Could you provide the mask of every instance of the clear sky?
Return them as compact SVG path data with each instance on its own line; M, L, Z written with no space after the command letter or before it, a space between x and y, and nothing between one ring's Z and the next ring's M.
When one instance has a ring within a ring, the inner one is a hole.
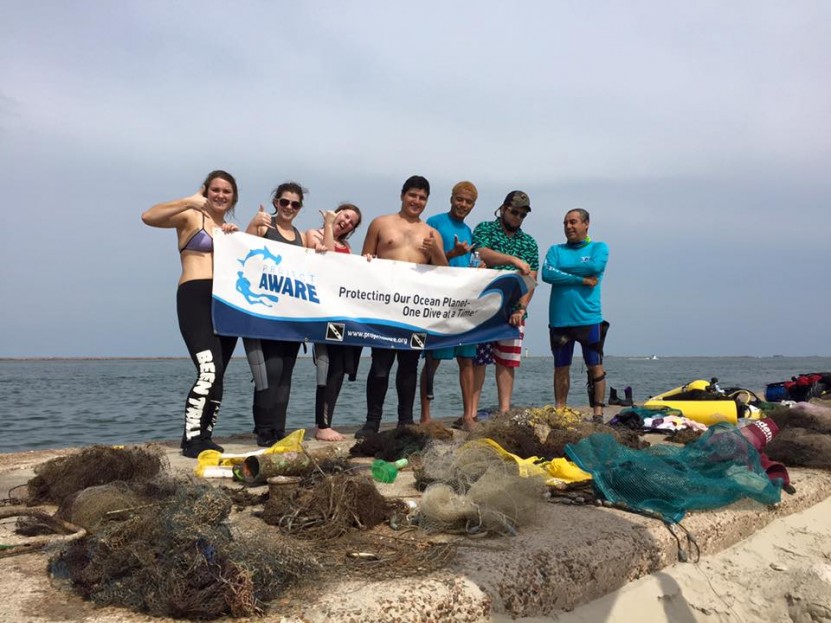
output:
M352 200L370 217L398 210L401 182L413 173L426 176L434 186L425 216L447 210L451 185L469 178L481 191L470 225L489 218L509 190L526 190L534 208L525 225L544 251L563 239L562 216L573 206L591 211L591 237L608 242L611 252L603 293L605 317L612 323L606 353L621 355L831 355L829 332L831 241L831 3L756 0L676 2L631 0L610 2L380 1L82 1L4 0L0 58L0 160L3 182L0 356L185 356L174 313L178 258L174 232L143 226L139 214L152 204L192 194L208 171L220 167L233 173L241 186L237 220L243 227L279 182L295 179L311 190L297 224L302 229L319 225L319 211ZM547 286L542 283L531 305L527 342L531 354L547 354Z

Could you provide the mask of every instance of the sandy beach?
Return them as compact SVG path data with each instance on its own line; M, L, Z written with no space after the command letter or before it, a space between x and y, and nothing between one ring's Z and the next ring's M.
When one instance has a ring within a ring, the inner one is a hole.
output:
M831 524L827 521L831 510L831 499L827 499L803 511L778 519L737 544L718 553L705 556L697 563L677 563L628 584L622 588L596 600L555 616L514 618L497 614L492 619L501 623L509 621L536 623L556 621L563 623L625 623L636 619L642 623L741 622L761 621L785 623L831 621Z
M271 604L263 620L292 622L355 621L631 621L635 616L642 621L831 621L831 526L827 520L831 505L831 474L820 470L794 469L790 472L797 492L770 508L746 500L716 511L691 513L682 523L695 537L702 553L699 562L679 563L679 543L660 521L610 508L544 504L531 523L514 536L471 540L461 536L457 556L448 567L423 577L384 581L329 578L314 590L295 592ZM49 552L36 552L1 559L0 589L6 597L0 621L89 621L124 622L160 620L123 609L97 607L57 585L45 572ZM0 454L0 492L28 481L36 464L71 450ZM419 499L409 469L392 485L378 485L383 495ZM195 465L171 445L166 451L173 471L188 474ZM254 450L250 438L223 440L228 453ZM8 543L12 520L0 522L2 542ZM232 526L246 520L240 512L231 515ZM321 442L308 440L309 447L319 447ZM340 443L348 449L352 439Z

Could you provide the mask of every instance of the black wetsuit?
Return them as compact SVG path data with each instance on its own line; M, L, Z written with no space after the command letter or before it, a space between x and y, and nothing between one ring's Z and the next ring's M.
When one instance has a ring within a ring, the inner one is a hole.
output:
M254 432L257 436L258 445L268 447L285 436L287 410L290 397L292 376L300 346L299 342L275 340L253 340L245 338L247 352L253 347L253 342L258 341L262 352L266 374L265 387L255 387L253 405ZM268 228L264 237L270 240L303 247L302 235L294 226L295 240L286 240L276 228L276 219L272 217L273 228Z
M356 377L362 347L328 344L315 344L314 348L315 362L317 369L317 382L315 406L316 425L320 429L330 428L336 404L345 376L354 381Z
M413 424L413 408L417 383L418 363L422 351L414 350L397 350L378 348L372 348L372 363L367 379L367 420L363 427L356 433L356 437L363 437L370 433L378 431L383 412L383 407L388 387L391 368L397 357L398 365L396 373L396 386L398 397L398 426Z

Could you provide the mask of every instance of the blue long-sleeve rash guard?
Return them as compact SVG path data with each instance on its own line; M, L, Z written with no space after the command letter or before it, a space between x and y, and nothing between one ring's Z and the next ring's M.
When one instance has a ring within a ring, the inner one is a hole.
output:
M576 245L565 243L551 246L546 255L542 270L542 280L552 285L549 303L549 327L583 326L600 323L603 319L601 308L601 286L609 254L608 246L603 242L593 241ZM584 277L597 276L598 284L593 287L581 283Z

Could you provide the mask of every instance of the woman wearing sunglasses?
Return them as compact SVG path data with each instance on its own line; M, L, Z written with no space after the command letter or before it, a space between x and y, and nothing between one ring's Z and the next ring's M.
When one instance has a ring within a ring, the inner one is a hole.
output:
M332 418L345 375L355 380L361 351L360 347L315 343L314 348L314 357L317 374L317 382L315 404L316 427L315 438L324 441L339 441L345 438L331 427ZM348 239L361 223L361 213L359 208L353 204L343 203L334 211L321 211L324 221L322 228L308 230L305 234L306 246L320 252L352 253Z
M255 387L253 405L254 432L257 436L257 446L268 447L285 437L286 416L290 396L292 375L300 346L300 342L245 338L243 341L254 379ZM262 205L246 229L246 233L290 245L304 246L304 237L292 223L303 206L304 189L296 182L286 182L276 188L272 196L273 214L269 214Z
M201 451L208 450L224 451L222 447L211 440L223 394L223 377L238 338L215 335L212 320L213 232L217 227L226 233L237 231L238 226L225 222L226 215L231 215L238 200L238 190L235 178L225 171L217 170L209 173L198 192L189 197L158 204L143 213L142 221L149 226L176 229L182 270L177 291L177 313L180 331L197 371L197 377L186 400L184 432L181 443L183 456L196 459Z

